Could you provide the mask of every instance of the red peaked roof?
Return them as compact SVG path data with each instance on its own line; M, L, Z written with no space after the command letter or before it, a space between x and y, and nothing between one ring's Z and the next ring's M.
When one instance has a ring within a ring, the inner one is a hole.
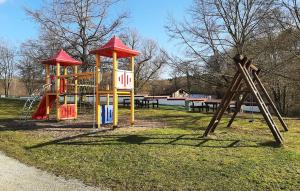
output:
M79 65L83 63L74 59L62 49L60 51L51 58L46 60L42 60L41 63L44 64L57 65L57 63L60 63L60 65L65 66Z
M120 58L124 58L134 56L136 56L140 54L138 51L133 50L125 45L124 44L118 37L115 36L109 40L105 45L97 49L90 51L90 54L99 54L100 56L113 57L113 51L116 51L117 53L117 57Z

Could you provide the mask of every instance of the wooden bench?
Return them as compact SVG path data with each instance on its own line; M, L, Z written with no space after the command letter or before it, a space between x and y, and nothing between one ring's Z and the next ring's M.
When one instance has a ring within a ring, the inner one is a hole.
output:
M209 110L209 106L205 104L205 105L196 106L193 104L193 105L189 107L191 107L193 112L195 112L195 111L197 108L199 112L203 112L204 108L207 113Z

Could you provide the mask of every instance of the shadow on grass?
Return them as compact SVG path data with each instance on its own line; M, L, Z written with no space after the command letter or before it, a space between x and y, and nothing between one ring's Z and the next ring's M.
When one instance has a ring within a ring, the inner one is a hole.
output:
M143 117L143 120L156 120L167 123L169 127L173 128L174 127L175 128L187 130L187 129L192 130L205 130L207 127L211 119L212 115L203 115L197 116L187 115L181 114L183 115L177 115L161 114L163 115L152 117L154 116L149 116ZM220 122L219 121L219 125L227 125L228 122L225 120Z
M233 139L212 139L205 137L201 137L197 134L149 134L139 135L135 134L113 135L107 135L99 134L104 132L103 130L101 131L92 132L61 138L24 148L27 149L33 149L51 145L81 146L101 146L132 145L173 146L187 146L192 147L215 148L228 148L251 147L278 147L278 144L275 142L269 142L261 143L253 141L244 141Z
M87 128L92 129L93 124L92 122L88 122L72 123L64 122L60 123L55 120L30 120L26 121L24 120L20 120L16 118L15 119L11 118L12 119L0 119L0 132L3 131L29 131L43 129L49 129L46 131L50 131L52 130L48 128L63 128L67 129L71 128L74 129L78 129Z

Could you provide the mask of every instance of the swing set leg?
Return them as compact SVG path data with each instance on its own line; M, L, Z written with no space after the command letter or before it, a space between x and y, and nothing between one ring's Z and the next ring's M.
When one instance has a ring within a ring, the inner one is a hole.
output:
M227 125L228 128L231 127L232 124L236 116L240 111L241 107L248 96L249 95L248 93L245 93L241 95L243 96L241 101L239 101L239 103L237 105L236 109Z

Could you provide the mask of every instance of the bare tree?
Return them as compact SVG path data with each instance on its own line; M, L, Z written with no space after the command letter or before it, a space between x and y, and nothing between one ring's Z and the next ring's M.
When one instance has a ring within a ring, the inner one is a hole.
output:
M295 29L300 30L300 12L299 4L298 0L283 0L281 3L282 9L284 10L283 12L279 12L279 14L276 14L277 21L285 28L291 28Z
M296 31L290 30L285 30L278 33L274 33L274 30L270 30L265 38L253 42L254 46L247 47L251 50L247 50L249 56L256 55L258 51L260 55L256 58L256 62L262 70L261 72L262 78L267 88L271 94L276 105L278 109L283 115L287 115L290 111L294 109L295 103L297 100L295 99L299 93L300 84L299 82L300 78L298 74L300 70L299 61L299 57L295 56L296 49L299 49L299 38L296 38ZM251 52L256 52L252 55Z
M195 66L197 65L194 60L185 60L175 55L171 55L173 56L169 56L169 58L168 65L171 70L171 76L175 79L173 79L175 91L179 88L183 88L190 92L192 87L192 83L195 73ZM178 85L177 81L178 77L186 78L185 79L184 87L180 87L176 86Z
M89 52L87 51L107 40L108 37L119 30L123 22L127 17L127 13L125 12L118 15L114 18L109 14L110 8L120 1L118 0L44 0L44 6L38 10L34 10L26 9L27 14L33 18L36 22L40 24L42 31L46 31L52 35L57 40L61 42L75 57L79 58L82 62L87 64L90 59ZM84 65L83 70L87 70L87 65Z
M59 49L63 48L69 51L59 39L55 38L54 34L48 31L43 31L36 40L29 40L21 44L19 50L19 58L17 67L18 69L18 73L21 78L21 80L24 84L28 94L30 94L37 88L41 85L45 83L44 78L45 80L44 71L44 65L41 64L41 60L49 58L55 54Z
M137 31L131 30L122 36L122 38L130 48L135 49L140 51L142 53L136 58L135 63L135 83L136 91L138 92L150 81L159 78L160 70L167 64L168 60L168 55L166 51L160 48L156 42L150 39L145 39L138 34Z
M182 22L178 22L173 19L172 18L166 28L168 33L171 38L176 39L186 46L188 55L200 60L203 64L208 64L210 56L214 56L218 62L226 62L229 60L225 57L231 57L232 54L240 53L243 54L245 48L250 41L260 36L262 31L258 30L259 23L270 18L275 7L275 0L254 0L250 1L246 0L194 0L193 4L188 11L188 17Z
M14 50L3 43L0 46L0 76L2 87L3 87L5 96L7 97L9 94L10 87L15 73L15 57L16 55Z
M19 75L21 78L21 80L24 84L28 94L31 95L32 92L36 89L42 84L44 83L43 77L44 69L42 64L41 64L39 59L43 56L38 50L41 50L39 49L32 49L33 43L32 45L33 42L22 43L20 50L20 55L19 64L17 65L18 69Z
M263 80L269 90L279 109L284 114L288 114L291 106L296 105L297 100L295 95L299 95L299 61L300 45L299 47L300 21L299 4L297 0L286 0L282 1L270 0L254 0L250 1L246 0L195 0L188 12L188 17L182 22L174 21L172 18L166 28L171 38L178 40L186 47L188 56L192 59L199 60L198 65L199 70L194 69L195 72L193 77L212 85L211 82L220 87L225 85L231 75L232 68L231 57L237 53L245 54L249 57L254 59L254 61L262 70Z

